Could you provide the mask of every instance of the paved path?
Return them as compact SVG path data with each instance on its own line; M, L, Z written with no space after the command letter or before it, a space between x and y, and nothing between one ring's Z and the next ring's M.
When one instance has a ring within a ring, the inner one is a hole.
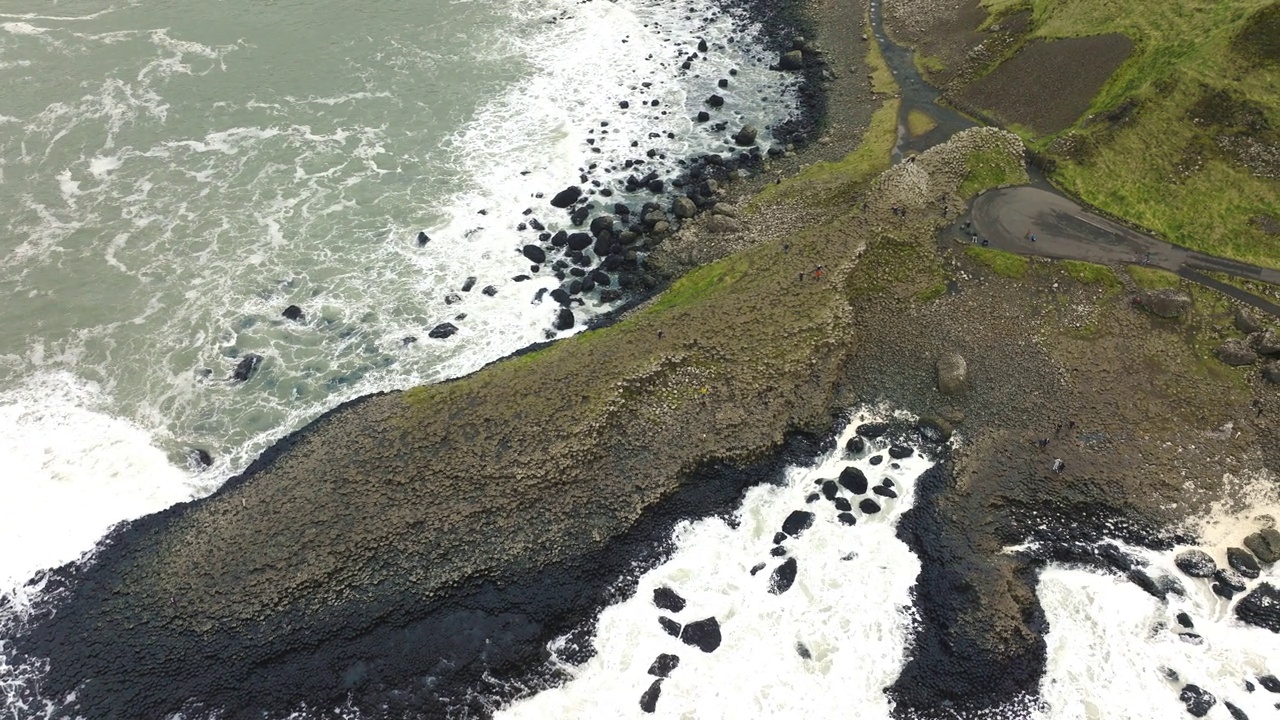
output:
M1280 271L1208 255L1170 244L1094 214L1062 195L1036 186L1021 186L985 192L973 201L970 214L974 230L993 247L1025 255L1080 260L1109 265L1140 262L1149 253L1149 264L1178 274L1185 278L1225 292L1273 315L1280 316L1280 305L1207 277L1201 272L1219 272L1242 278L1280 285ZM1037 237L1034 243L1028 239L1028 233Z

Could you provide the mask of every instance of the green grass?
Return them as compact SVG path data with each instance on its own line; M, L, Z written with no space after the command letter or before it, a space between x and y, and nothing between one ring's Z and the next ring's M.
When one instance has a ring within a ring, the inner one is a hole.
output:
M913 58L916 66L921 75L927 78L933 74L939 73L944 71L946 67L941 58L933 56L923 55L919 53L914 53Z
M977 246L971 246L965 249L966 255L991 269L997 274L1006 278L1017 279L1025 277L1029 271L1030 264L1028 258L997 249Z
M936 126L936 122L928 115L917 109L911 109L907 115L907 129L909 134L913 137L920 137L933 130Z
M876 93L892 94L897 92L898 86L880 50L879 43L872 39L868 41L869 48L865 62L870 70L871 90ZM868 21L866 31L869 38L873 36L873 32Z
M1068 275L1081 284L1090 285L1118 286L1119 282L1114 273L1109 267L1093 263L1068 260L1063 260L1058 263Z
M947 283L944 279L939 281L919 292L916 295L917 300L923 303L931 302L945 295L948 289Z
M703 299L716 291L729 287L747 272L749 263L747 258L740 253L692 270L679 278L662 294L651 310L656 312Z
M1128 273L1139 286L1145 289L1163 289L1181 287L1182 279L1170 272L1159 269L1134 265L1130 265L1125 269Z
M974 152L966 160L970 172L957 190L961 197L968 198L983 190L1007 184L1021 183L1026 181L1025 169L1015 159L1004 153L992 151Z
M1217 137L1245 135L1270 146L1280 145L1280 34L1280 4L1273 0L1052 0L983 0L983 5L995 15L1029 5L1033 13L1033 37L1048 38L1123 33L1135 41L1135 50L1099 93L1085 117L1067 132L1083 136L1091 150L1079 156L1059 156L1054 182L1091 203L1152 230L1179 245L1268 267L1280 267L1280 240L1268 236L1249 220L1260 215L1280 216L1280 183L1254 175L1233 153L1218 147ZM1190 120L1192 110L1219 92L1259 111L1263 122L1246 130ZM1105 115L1127 101L1137 101L1137 111L1124 122L1113 126ZM1052 137L1039 137L1033 144L1053 152Z

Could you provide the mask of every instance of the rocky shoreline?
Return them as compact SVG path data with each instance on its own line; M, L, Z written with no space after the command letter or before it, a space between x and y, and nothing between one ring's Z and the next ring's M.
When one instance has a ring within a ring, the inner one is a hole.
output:
M544 641L583 624L625 581L628 562L655 563L672 522L731 509L742 488L814 455L851 406L880 399L932 418L964 438L958 451L922 482L921 498L899 530L925 566L915 592L923 623L907 668L890 692L904 713L977 713L1034 692L1044 664L1044 617L1036 598L1037 569L1052 558L1116 568L1114 557L1094 545L1111 538L1162 549L1190 537L1179 530L1221 498L1224 470L1280 470L1274 424L1280 400L1245 372L1204 366L1190 319L1159 319L1124 302L1106 283L1083 282L1053 264L1033 261L1023 279L1005 278L937 240L966 199L958 193L975 153L1021 156L1021 143L1001 131L981 128L874 178L856 178L842 207L809 211L767 201L750 219L756 243L674 282L666 295L589 334L532 350L450 383L354 400L279 443L214 495L126 525L112 534L89 567L60 569L49 578L49 598L11 640L19 658L50 658L43 689L56 697L77 690L76 709L96 718L157 716L180 710L292 711L302 703L352 704L373 717L439 716L442 702L473 708L548 678ZM863 22L865 5L853 2L815 8L819 29ZM845 58L865 51L852 39L829 53ZM1036 554L1003 552L1032 539L1043 545ZM476 686L485 675L507 683L501 688Z

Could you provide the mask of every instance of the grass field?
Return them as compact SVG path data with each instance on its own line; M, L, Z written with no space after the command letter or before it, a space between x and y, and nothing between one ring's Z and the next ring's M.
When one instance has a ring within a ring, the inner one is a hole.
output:
M1033 15L1032 37L1071 37L1120 32L1134 40L1137 48L1096 97L1089 113L1073 128L1052 137L1028 137L1030 143L1058 160L1054 181L1089 202L1157 232L1177 244L1266 266L1280 268L1280 236L1266 234L1256 219L1280 216L1280 37L1280 1L1259 0L984 0L984 5L997 17L1029 8Z

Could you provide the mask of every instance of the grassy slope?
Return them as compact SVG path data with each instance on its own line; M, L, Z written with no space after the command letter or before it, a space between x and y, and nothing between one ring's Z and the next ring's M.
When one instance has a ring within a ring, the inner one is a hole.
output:
M1060 156L1056 180L1071 192L1100 207L1149 228L1182 245L1267 266L1280 268L1280 237L1266 235L1249 221L1259 215L1280 216L1280 183L1255 176L1215 147L1212 138L1222 131L1192 123L1188 114L1208 89L1223 90L1263 110L1272 129L1280 128L1280 67L1260 63L1243 51L1237 39L1255 13L1275 0L1003 0L983 0L994 16L1030 7L1034 14L1034 36L1050 38L1121 32L1136 40L1135 54L1120 68L1095 100L1090 112L1104 114L1131 99L1139 101L1138 110L1130 119L1113 128L1106 121L1090 124L1085 120L1067 132L1081 134L1094 149L1075 161ZM1204 163L1189 174L1180 171L1191 156ZM1032 138L1033 145L1052 148L1052 138Z

